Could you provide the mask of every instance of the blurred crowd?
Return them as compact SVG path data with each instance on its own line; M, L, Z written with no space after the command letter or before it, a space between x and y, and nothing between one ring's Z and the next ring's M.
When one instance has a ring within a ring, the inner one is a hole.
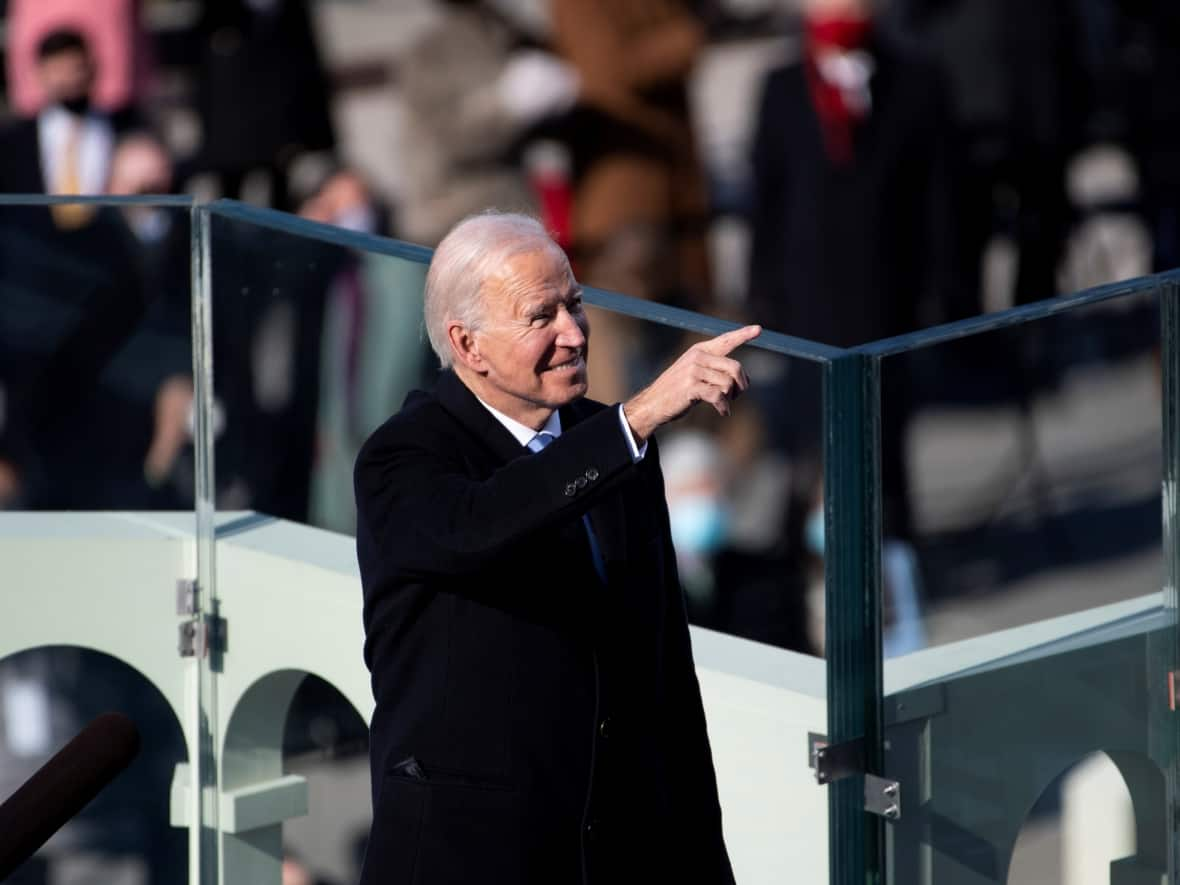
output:
M188 5L189 24L162 37L145 24L168 0L8 0L5 64L10 121L0 131L0 193L227 196L301 215L311 221L432 246L456 220L490 206L538 213L569 255L583 283L845 347L1052 296L1078 283L1065 270L1072 237L1095 212L1123 213L1146 232L1155 269L1180 264L1180 15L1167 0L1052 0L1030 7L1005 0L801 0L795 5L729 6L719 0L422 1L423 17L384 71L402 109L398 138L384 153L403 184L393 193L356 165L337 119L341 82L324 64L314 7L305 0L237 0ZM0 218L0 506L35 509L187 508L193 496L188 214L177 209L64 203L47 211L8 205ZM218 503L350 531L349 472L358 442L433 370L422 341L420 306L387 293L415 282L412 273L369 256L312 244L286 264L257 256L294 252L292 245L226 226L214 231L214 326ZM705 419L670 438L669 494L694 619L778 645L815 652L797 590L764 590L813 581L822 545L821 380L817 366L786 360L759 369L754 402L724 429ZM704 151L692 80L710 51L776 39L753 87L731 97L749 105L741 160L721 169ZM621 400L684 344L677 332L596 311L590 393L603 401ZM915 398L911 371L883 373L882 465L884 532L906 548L913 534L905 435ZM1115 149L1123 186L1070 186L1076 165L1099 146ZM1041 382L1043 348L1024 340L1009 359L1031 387ZM738 252L719 250L720 232L738 230ZM1084 280L1114 279L1122 271L1110 261ZM997 243L1008 260L996 286Z
M337 112L344 81L326 66L309 0L222 0L184 4L189 24L162 37L146 25L170 0L7 0L4 55L9 118L0 131L0 194L226 196L300 215L306 221L433 246L463 216L491 207L537 213L568 253L582 283L846 348L1123 276L1180 264L1180 5L1170 0L815 0L756 6L711 0L421 0L425 15L382 72L401 105L399 138L382 152L402 184L393 192L355 162ZM179 208L64 202L48 208L0 205L0 509L184 509L194 505L189 215ZM255 510L344 532L353 529L350 465L361 440L435 371L421 332L421 304L396 292L419 290L421 269L371 254L222 221L212 232L218 507ZM672 527L691 618L697 623L802 652L823 653L814 594L823 560L821 378L814 364L752 356L755 390L729 423L696 416L661 441ZM882 499L890 654L920 646L921 552L915 541L905 434L922 397L912 365L899 361L882 374ZM740 159L721 169L705 152L692 83L708 53L745 44L773 45L752 89L725 99L749 105ZM590 394L617 402L685 345L677 331L595 311ZM1069 270L1077 233L1102 213L1133 222L1147 244L1139 266L1109 258L1082 275ZM1001 355L963 350L965 360L1002 361L1018 405L1053 377L1047 342L1027 334ZM40 709L35 681L8 678L6 709ZM10 716L4 753L27 747ZM739 249L719 249L736 229Z

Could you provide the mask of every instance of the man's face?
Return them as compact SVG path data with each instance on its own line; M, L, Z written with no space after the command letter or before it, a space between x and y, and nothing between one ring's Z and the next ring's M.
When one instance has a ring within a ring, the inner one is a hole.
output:
M94 75L93 65L87 52L80 50L69 50L55 53L41 60L38 64L38 74L49 103L64 103L78 100L88 96L93 85Z
M581 300L581 291L565 258L555 246L516 255L507 262L503 272L486 282L483 323L473 335L481 358L478 394L494 407L528 426L539 426L552 411L587 394L587 349L589 325Z

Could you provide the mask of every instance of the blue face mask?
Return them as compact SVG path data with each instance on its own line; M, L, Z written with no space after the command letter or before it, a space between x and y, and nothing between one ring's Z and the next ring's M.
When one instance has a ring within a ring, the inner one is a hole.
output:
M816 507L811 510L807 518L804 528L804 541L809 551L815 555L822 558L824 554L825 544L825 522L824 511L822 507Z
M676 501L670 509L670 527L674 546L680 554L708 555L715 552L722 546L726 538L728 517L725 509L716 499L706 496L689 496Z

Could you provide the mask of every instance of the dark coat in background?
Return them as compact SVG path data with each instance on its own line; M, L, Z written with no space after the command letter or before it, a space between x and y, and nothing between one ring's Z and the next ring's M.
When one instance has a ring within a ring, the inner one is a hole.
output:
M770 72L761 99L752 154L752 242L749 302L752 319L771 329L836 346L849 347L911 331L959 312L953 239L954 197L944 94L935 66L878 33L867 48L876 65L870 82L871 110L853 129L853 159L838 164L829 157L802 61ZM802 480L800 507L810 507L818 484L822 380L817 366L793 360L783 386L768 394L772 439L800 463L813 465L816 477ZM903 433L910 406L906 363L891 359L882 371L882 458L885 532L907 537L910 529Z
M335 139L330 113L328 80L316 44L306 0L279 0L270 11L253 11L245 0L220 0L205 5L198 31L200 43L197 82L197 109L202 123L202 144L193 170L221 173L226 195L237 196L242 174L259 168L274 172L272 204L286 210L286 166L302 152L334 149Z
M0 165L0 193L13 194L44 194L46 190L40 157L38 126L36 118L27 118L13 121L0 129L0 156L5 160Z
M615 411L583 399L561 410L564 434L540 454L530 454L449 371L440 377L436 395L418 393L364 445L356 465L358 555L364 589L365 651L376 700L371 739L374 820L361 882L488 883L519 885L584 882L730 883L733 877L722 838L716 784L670 537L655 443L642 461L634 465ZM608 571L605 586L594 570L581 516L588 512Z
M1010 236L1020 252L1013 300L1019 304L1057 295L1056 275L1071 220L1065 185L1065 163L1085 138L1094 89L1094 74L1086 52L1080 0L1043 0L1034 4L1013 0L902 0L894 10L899 22L927 45L947 75L956 134L956 152L962 160L958 201L962 210L957 221L961 274L967 298L963 312L972 315L982 311L979 265L989 239L997 232Z
M1124 34L1119 57L1135 62L1126 64L1120 84L1130 132L1129 142L1136 156L1142 177L1140 191L1143 211L1154 236L1154 270L1161 271L1180 267L1180 89L1176 88L1180 81L1180 6L1170 0L1125 0L1119 5L1123 18L1121 24Z
M777 69L768 74L761 99L752 151L752 248L749 301L753 319L774 330L845 348L916 329L920 305L936 317L954 266L947 227L953 221L945 104L935 68L878 37L870 48L876 67L871 81L872 111L854 128L854 160L841 166L829 160L802 62Z
M0 457L15 462L25 485L24 507L54 509L85 509L143 504L111 493L118 485L111 465L123 437L110 434L112 414L97 414L112 362L135 333L147 310L147 300L136 258L136 243L115 208L101 208L83 228L58 230L45 206L0 206L0 386L5 392L5 416L0 431ZM119 424L130 439L132 428ZM132 474L142 481L142 467Z

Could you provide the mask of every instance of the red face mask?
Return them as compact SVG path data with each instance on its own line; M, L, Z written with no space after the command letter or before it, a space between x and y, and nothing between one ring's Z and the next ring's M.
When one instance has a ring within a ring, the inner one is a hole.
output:
M869 17L837 16L810 16L805 20L807 56L806 61L809 89L823 133L825 150L830 160L837 165L846 165L854 159L853 129L866 110L851 102L838 86L826 80L820 74L816 59L822 49L849 52L863 48L868 40L871 28Z
M866 16L836 16L820 15L806 17L805 24L807 42L810 47L830 47L845 50L853 50L863 47L867 41L871 25L870 19Z

